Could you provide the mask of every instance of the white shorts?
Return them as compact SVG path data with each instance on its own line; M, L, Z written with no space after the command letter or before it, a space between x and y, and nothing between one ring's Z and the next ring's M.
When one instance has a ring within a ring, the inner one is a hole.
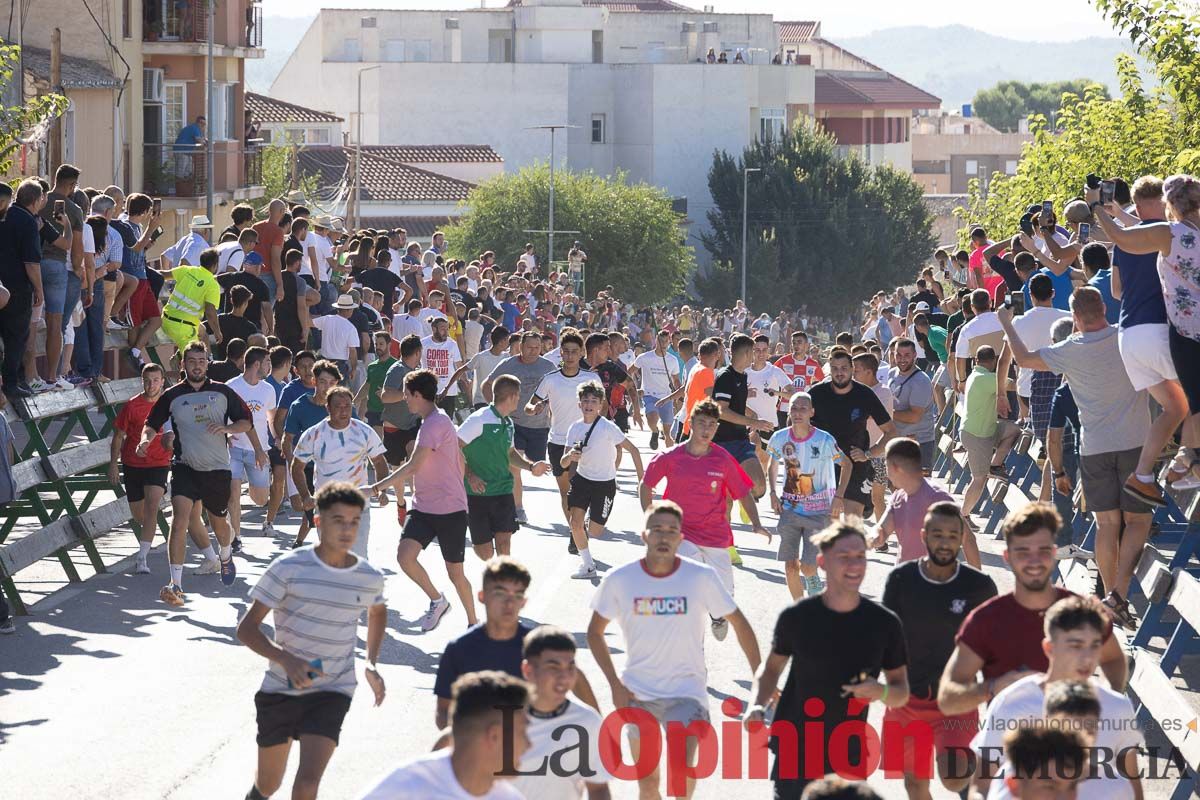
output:
M1131 384L1136 391L1141 391L1167 380L1179 380L1170 352L1168 324L1144 324L1118 330L1118 347Z
M732 561L727 548L699 546L685 539L680 545L677 554L682 557L708 565L716 571L722 583L730 594L734 594L734 579Z

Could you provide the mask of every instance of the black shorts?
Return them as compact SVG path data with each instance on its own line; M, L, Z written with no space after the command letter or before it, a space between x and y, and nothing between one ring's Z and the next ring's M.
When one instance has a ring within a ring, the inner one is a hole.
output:
M565 452L565 445L549 442L547 445L547 460L551 463L552 473L556 478L568 471L561 466L561 460Z
M437 407L444 411L454 422L457 408L457 403L458 399L457 395L449 395L436 400Z
M373 427L377 427L382 425L382 410L368 410L366 414L366 420L367 424Z
M1200 413L1200 343L1177 332L1173 325L1169 325L1169 350L1177 372L1178 378L1189 404L1192 414Z
M516 510L514 496L510 493L503 495L482 496L468 495L467 500L468 506L467 519L472 545L480 545L492 542L496 533L512 533L520 527L516 519Z
M258 731L256 740L259 747L270 747L286 743L305 735L319 735L338 743L344 718L350 706L351 698L341 692L321 691L298 695L260 692L255 693L255 702Z
M462 511L445 514L433 514L415 510L409 510L402 533L401 540L411 539L417 541L423 549L436 539L442 552L444 562L461 564L465 559L465 546L468 518L467 511Z
M178 496L201 502L204 508L210 515L222 518L226 516L231 493L231 473L230 469L205 471L198 471L184 464L178 463L172 466L171 487L172 496Z
M871 460L861 462L852 462L850 482L846 490L844 500L856 502L864 506L864 514L869 515L873 506L870 494L870 486L876 476L875 467ZM841 465L835 465L835 474L840 482Z
M286 467L286 462L282 454L277 445L271 445L268 450L268 454L272 470L277 467Z
M168 467L143 467L124 465L123 482L128 502L138 502L145 499L145 486L154 486L162 488L165 492L168 476Z
M405 463L408 458L407 445L415 441L420 428L419 424L410 429L397 429L393 430L385 429L382 438L386 451L385 456L388 464L398 466Z
M535 462L545 460L547 453L548 428L535 428L518 425L514 423L514 448L525 455L527 459Z
M612 420L622 432L628 434L630 430L630 415L628 409L622 408L617 410L612 419Z
M594 481L575 474L571 480L567 501L568 508L577 508L586 510L591 523L602 526L606 524L612 509L617 489L616 480Z

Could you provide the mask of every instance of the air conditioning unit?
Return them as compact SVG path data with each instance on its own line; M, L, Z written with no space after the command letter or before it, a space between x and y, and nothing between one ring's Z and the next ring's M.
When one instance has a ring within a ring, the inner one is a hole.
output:
M160 68L143 68L143 102L161 104L165 102L164 79L164 70Z

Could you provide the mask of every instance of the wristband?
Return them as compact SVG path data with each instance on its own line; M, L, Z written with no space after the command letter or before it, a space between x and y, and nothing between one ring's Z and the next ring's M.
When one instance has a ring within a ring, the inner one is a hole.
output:
M1053 477L1056 479L1062 477L1066 477L1067 475L1068 474L1064 471L1060 471L1062 472L1058 472L1054 473Z
M887 683L883 683L883 692L880 701L886 703L889 693L890 687Z

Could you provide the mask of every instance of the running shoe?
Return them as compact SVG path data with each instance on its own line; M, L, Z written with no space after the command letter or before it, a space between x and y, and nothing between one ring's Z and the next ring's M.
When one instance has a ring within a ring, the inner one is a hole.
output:
M1131 474L1123 486L1125 492L1151 505L1158 507L1166 506L1166 502L1161 488L1155 481L1145 482L1138 478L1136 474Z
M75 388L75 384L63 376L57 379L55 383L51 384L51 390L56 391L66 391Z
M1200 477L1196 476L1195 472L1189 470L1188 472L1182 474L1180 478L1170 483L1171 488L1178 491L1185 491L1200 488Z
M138 559L134 571L135 574L150 574L151 571L146 561L142 559Z
M11 617L0 623L0 635L8 635L16 633L16 629Z
M90 387L95 381L91 378L78 378L72 387L77 389Z
M169 584L160 590L160 600L172 606L179 607L183 606L185 602L185 596L180 587L174 584Z
M434 630L438 625L445 614L450 608L450 604L443 594L438 599L431 601L427 612L418 620L418 624L424 633Z
M594 565L591 568L581 565L578 570L571 575L571 579L588 580L598 578L598 572Z
M716 641L724 641L727 636L729 628L729 624L727 620L723 618L719 619L713 619L711 623L712 632Z
M140 372L144 365L144 363L141 358L129 351L124 351L128 362L135 372L141 373Z
M1073 543L1056 548L1055 560L1071 560L1075 559L1084 560L1089 560L1094 559L1095 554Z
M743 560L737 550L736 546L729 546L728 549L732 565L736 566L740 566L743 564Z
M235 536L231 544L231 548L233 553L241 553L243 549L243 545L240 536Z
M650 440L650 448L657 451L659 442L659 435L658 431L654 431L651 435Z
M36 394L44 393L55 389L54 385L44 381L39 377L34 379L27 384L30 390Z
M205 575L218 574L221 570L221 562L217 559L212 559L206 558L204 564L194 570L193 575Z
M811 595L820 593L826 585L819 575L814 575L810 577L805 577L806 591Z
M999 480L1005 483L1009 482L1008 476L1003 466L992 465L989 469L989 477Z
M220 572L222 583L227 586L232 585L236 578L236 567L231 555L230 559L220 562Z
M521 507L516 508L516 519L518 523L523 524L527 524L528 520L525 510Z
M109 317L107 323L106 328L110 331L117 331L126 330L126 327L113 318Z
M269 522L265 521L262 528L262 536L271 536L276 534L277 532L273 525Z

